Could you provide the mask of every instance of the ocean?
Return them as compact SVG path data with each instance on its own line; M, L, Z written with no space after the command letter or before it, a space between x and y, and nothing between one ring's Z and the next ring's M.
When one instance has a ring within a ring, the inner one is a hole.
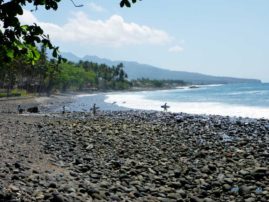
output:
M269 83L247 83L245 84L202 85L197 88L184 87L180 87L176 89L166 90L147 91L135 92L113 93L106 94L105 102L131 109L150 110L155 110L162 111L161 105L165 103L171 107L167 111L174 112L181 112L193 114L205 114L242 117L257 118L264 118L269 119Z

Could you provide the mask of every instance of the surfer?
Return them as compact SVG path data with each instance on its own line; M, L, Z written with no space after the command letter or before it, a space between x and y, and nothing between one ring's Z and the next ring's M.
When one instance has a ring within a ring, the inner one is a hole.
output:
M166 113L167 111L167 109L171 107L166 104L168 103L165 103L165 104L160 107L163 108Z
M99 108L98 106L97 108L95 103L94 103L92 108L90 109L93 113L93 115L96 115L96 113Z

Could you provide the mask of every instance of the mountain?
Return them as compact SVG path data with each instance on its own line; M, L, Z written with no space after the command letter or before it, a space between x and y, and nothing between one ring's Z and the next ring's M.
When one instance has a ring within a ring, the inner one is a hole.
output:
M71 53L62 53L63 57L69 60L74 62L78 62L79 60L88 61L94 62L100 64L106 64L110 66L114 65L114 66L122 62L124 65L124 69L128 75L128 78L132 80L132 79L145 78L151 79L168 80L182 80L190 83L197 84L214 84L219 83L217 84L236 83L259 83L262 81L255 79L251 79L237 78L229 77L213 76L197 73L182 71L175 71L164 69L150 65L137 63L138 62L122 61L113 61L108 59L102 58L95 56L91 56L87 55L82 58L80 58Z
M68 52L63 52L65 53L61 53L64 58L68 59L68 60L76 63L80 61L78 60L83 60L81 58L77 56L72 53Z

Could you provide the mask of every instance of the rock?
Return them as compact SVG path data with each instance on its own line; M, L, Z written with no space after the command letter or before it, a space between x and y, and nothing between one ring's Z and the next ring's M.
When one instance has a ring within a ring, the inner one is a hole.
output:
M194 196L190 196L190 202L203 202L203 199L198 198L200 197Z
M44 195L42 192L38 192L35 196L36 201L37 200L41 200L44 199L45 196Z
M200 170L204 173L205 173L209 174L210 172L210 170L208 166L206 165Z
M54 201L178 201L192 201L211 202L216 200L229 201L268 201L269 196L267 159L264 152L268 138L263 125L269 121L265 120L248 121L247 125L240 119L241 127L235 123L236 118L216 116L204 116L180 114L183 118L179 123L175 119L176 114L165 114L153 112L103 112L94 117L86 113L65 113L64 118L62 115L48 116L21 117L19 122L10 127L16 117L10 118L10 123L0 118L0 137L2 144L0 148L0 189L1 197L7 201L4 191L8 190L12 197L20 197L25 200ZM228 134L232 141L220 141L220 134ZM5 186L12 180L17 188L12 191ZM28 129L27 134L22 133L22 129ZM24 122L36 122L28 125ZM34 133L28 131L30 129L35 129ZM49 166L41 166L39 163L44 164ZM230 156L224 155L228 153L232 154ZM38 123L43 126L38 128ZM16 159L20 160L17 165Z
M34 113L38 113L39 111L38 107L36 105L35 107L31 107L27 109L27 112Z
M100 175L93 173L89 175L91 176L90 177L94 179L100 179L102 177Z
M233 184L233 179L231 178L224 178L224 182L228 183L229 184Z
M53 188L57 188L57 184L55 182L51 182L48 187Z
M254 177L257 181L258 180L266 176L269 176L269 171L267 167L255 167L252 171L251 173Z
M21 190L19 188L13 185L9 185L8 189L9 188L12 192L19 192Z
M180 170L175 170L174 173L174 177L176 178L180 178L181 174Z
M94 146L93 144L89 144L86 148L86 150L91 150L95 147Z
M181 195L178 193L168 193L167 196L167 198L179 200L181 199Z
M251 197L246 199L245 198L245 202L255 202L257 200L255 198Z
M214 200L210 198L204 198L204 201L202 202L214 202Z
M51 200L49 201L52 202L65 202L66 200L62 195L58 194L53 194L53 196Z
M167 184L169 185L167 186L177 189L182 187L182 184L179 182L171 182Z
M183 189L179 189L178 191L177 189L177 193L181 195L182 198L186 198L187 194L186 193Z
M268 168L266 167L255 167L253 171L255 173L264 173L268 172Z
M239 173L244 176L248 174L249 174L249 172L245 170L240 170Z
M14 165L16 169L17 167L17 169L21 168L21 164L18 162L17 161Z
M241 186L240 186L239 190L239 194L242 195L246 195L250 194L252 187L244 185L243 185Z
M232 187L228 184L224 184L223 187L224 190L226 191L230 191Z

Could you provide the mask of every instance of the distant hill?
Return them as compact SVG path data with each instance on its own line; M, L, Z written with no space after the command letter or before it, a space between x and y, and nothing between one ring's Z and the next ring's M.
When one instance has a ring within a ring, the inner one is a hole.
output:
M71 53L62 53L63 57L71 61L76 62L80 60L87 61L91 61L100 64L106 64L110 66L119 64L121 62L124 64L124 68L127 74L129 79L134 79L143 78L163 80L182 80L190 83L197 84L215 84L238 83L259 83L262 81L255 79L249 79L239 78L227 77L213 76L197 73L188 72L184 71L175 71L164 69L150 65L137 63L138 62L123 61L113 61L108 59L100 58L96 56L87 56L80 58L75 55Z

